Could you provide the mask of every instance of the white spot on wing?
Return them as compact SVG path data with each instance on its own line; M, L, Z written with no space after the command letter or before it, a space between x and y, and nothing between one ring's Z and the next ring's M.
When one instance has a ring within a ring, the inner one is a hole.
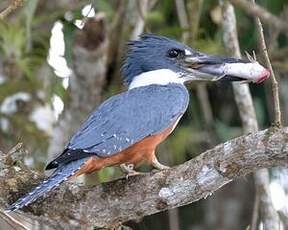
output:
M185 49L185 55L191 55L192 54L191 51L190 51L187 49Z

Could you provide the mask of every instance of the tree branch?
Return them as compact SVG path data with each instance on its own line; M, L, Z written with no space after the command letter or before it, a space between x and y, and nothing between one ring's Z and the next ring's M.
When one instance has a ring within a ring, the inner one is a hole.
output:
M84 187L67 183L47 195L45 199L40 199L25 209L32 213L43 221L43 216L49 219L50 224L60 229L67 227L75 230L81 226L91 230L94 226L101 227L114 226L129 220L136 219L168 209L192 203L208 196L237 177L244 176L261 168L280 166L288 167L288 127L281 129L269 129L231 140L203 153L195 158L171 169L155 173L151 173L144 176L137 176L110 182L91 187ZM2 159L0 185L0 201L2 205L17 198L28 191L40 181L39 175L28 170L23 170L16 166L3 168L3 161Z
M256 211L254 208L252 220L251 227L255 229L255 224L257 223L258 215L258 211L261 210L262 212L262 217L264 225L264 228L270 229L274 229L277 225L278 221L278 217L276 212L273 207L271 199L271 195L269 189L269 175L267 169L263 169L255 172L254 177L256 187L256 191L255 203L257 203L259 198L259 205L254 205L254 207L258 209ZM233 83L233 89L236 102L239 110L245 133L254 132L258 131L258 123L257 123L255 110L253 104L252 97L248 85L246 84ZM240 48L239 45L236 24L236 19L233 6L226 1L222 8L223 16L223 35L225 43L226 48L230 53L239 58L241 58Z
M14 0L13 3L12 3L5 9L1 12L0 13L0 20L3 20L10 14L19 7L23 5L24 0Z
M274 122L276 126L280 127L282 126L281 117L280 103L279 94L279 89L278 82L274 73L270 60L267 49L265 40L264 35L262 24L258 16L255 19L258 32L259 40L262 51L265 59L265 63L268 67L270 71L271 75L272 90L274 109L274 113L275 119L274 117ZM255 0L253 0L254 5L255 4Z
M266 9L258 5L253 3L246 0L228 0L235 6L240 8L252 16L256 16L260 18L265 24L272 26L282 31L288 31L288 24L283 21L276 16L267 11Z
M258 130L258 126L256 118L255 110L253 104L252 97L249 88L248 84L240 84L234 81L233 85L233 89L234 95L240 115L245 133L254 132ZM223 37L225 48L230 54L237 58L241 58L241 54L238 40L238 36L236 24L236 19L233 6L229 2L225 2L222 7L223 17Z

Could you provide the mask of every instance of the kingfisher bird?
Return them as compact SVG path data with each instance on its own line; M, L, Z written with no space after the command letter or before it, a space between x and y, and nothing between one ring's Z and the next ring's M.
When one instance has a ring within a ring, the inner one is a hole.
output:
M256 61L210 55L199 52L192 48L167 37L151 34L142 34L138 40L128 42L128 50L122 70L124 84L128 86L128 90L109 98L100 105L80 127L70 140L61 154L46 166L46 170L55 169L53 173L33 190L8 207L7 212L22 208L68 179L87 173L99 170L108 166L120 165L129 176L134 174L134 166L145 162L160 170L169 168L157 160L155 153L156 148L174 129L187 108L189 101L189 95L184 83L191 81L203 80L214 81L240 81L260 83L269 77L270 73Z

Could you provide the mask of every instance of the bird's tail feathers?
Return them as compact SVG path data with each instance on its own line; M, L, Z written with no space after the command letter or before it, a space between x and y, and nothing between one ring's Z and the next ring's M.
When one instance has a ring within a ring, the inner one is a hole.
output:
M32 191L20 198L14 203L5 209L5 212L8 212L19 209L29 204L49 191L55 188L61 184L63 182L67 180L76 173L87 160L86 158L81 158L83 159L76 160L63 165L61 165L55 170L51 176L42 182L35 188Z

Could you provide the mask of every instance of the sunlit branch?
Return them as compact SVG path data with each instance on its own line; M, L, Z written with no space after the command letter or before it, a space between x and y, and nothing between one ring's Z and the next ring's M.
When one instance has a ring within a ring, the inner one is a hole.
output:
M246 175L259 169L277 166L288 166L288 128L282 129L269 129L235 139L219 145L191 160L171 169L142 176L129 177L127 181L125 178L91 187L86 187L75 185L64 184L54 191L50 192L45 199L40 199L34 203L26 210L33 214L34 219L41 214L49 218L49 224L61 228L69 227L69 229L78 229L80 225L89 228L95 227L114 226L126 221L136 219L172 208L182 206L205 198L232 180ZM28 171L16 171L13 165L1 171L6 175L0 178L0 198L6 202L14 200L21 194L27 192L40 180L36 173ZM22 178L26 178L24 183ZM40 217L39 221L44 220Z

